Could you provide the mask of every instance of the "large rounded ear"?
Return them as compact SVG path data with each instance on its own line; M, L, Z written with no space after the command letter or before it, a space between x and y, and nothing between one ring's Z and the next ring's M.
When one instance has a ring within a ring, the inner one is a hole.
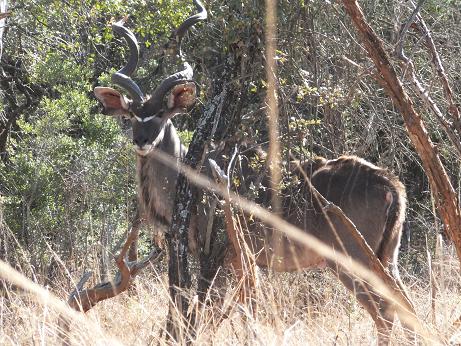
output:
M103 104L104 108L104 114L112 115L116 115L129 116L129 106L131 102L130 100L116 90L112 88L106 87L95 87L94 92L97 99Z
M186 111L195 104L196 98L196 86L194 82L188 82L186 83L177 85L172 88L168 97L167 103L168 111L172 116L177 113L181 113Z

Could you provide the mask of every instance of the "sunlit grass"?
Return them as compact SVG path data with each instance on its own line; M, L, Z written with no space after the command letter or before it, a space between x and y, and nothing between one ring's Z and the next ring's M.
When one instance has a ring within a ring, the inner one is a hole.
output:
M260 272L260 285L257 290L257 301L258 311L255 319L243 306L238 306L231 298L235 293L234 283L229 276L222 290L225 294L224 303L197 309L202 314L193 339L195 344L213 344L226 345L230 344L291 345L368 345L376 343L376 332L373 321L343 286L328 272L318 270L293 274L282 273L278 274L264 271ZM84 323L72 323L69 341L76 345L113 345L118 343L128 345L167 344L165 326L168 307L167 273L161 267L147 269L138 277L135 289L99 304L86 314ZM442 255L431 264L435 273L436 293L432 295L429 276L415 276L405 272L404 279L409 288L420 320L434 333L446 341L457 332L451 326L461 313L461 301L459 264L451 248L445 248ZM51 306L39 304L19 290L8 289L0 300L0 345L41 345L60 344L59 327L59 315ZM410 344L397 320L392 337L392 345ZM70 287L70 279L63 278L52 290L63 298L63 287ZM232 309L227 319L221 320L222 307L231 305ZM431 295L435 298L435 311L432 311Z

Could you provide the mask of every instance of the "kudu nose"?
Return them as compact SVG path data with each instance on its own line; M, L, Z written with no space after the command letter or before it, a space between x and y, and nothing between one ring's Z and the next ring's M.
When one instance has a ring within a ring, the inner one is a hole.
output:
M139 147L140 148L141 148L147 144L148 144L148 139L146 138L134 138L133 141L133 143Z

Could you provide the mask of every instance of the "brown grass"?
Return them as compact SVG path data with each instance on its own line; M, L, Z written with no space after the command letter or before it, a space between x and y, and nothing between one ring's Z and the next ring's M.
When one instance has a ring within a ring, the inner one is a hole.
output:
M260 285L257 292L258 312L255 320L242 306L237 306L232 297L235 293L234 283L229 279L225 287L224 306L233 308L228 318L219 323L223 309L221 304L205 308L194 307L201 311L194 344L250 344L271 345L275 344L298 345L368 345L376 343L376 332L372 320L353 298L330 273L323 271L309 271L295 274L260 272ZM72 325L70 339L71 343L77 345L141 345L166 344L164 328L168 305L167 280L165 271L151 268L140 275L134 292L124 294L99 304L82 319ZM461 301L459 263L451 247L444 247L443 251L432 264L435 275L435 312L432 311L431 294L431 285L428 274L415 276L405 273L404 279L409 288L416 307L419 319L435 334L445 341L457 333L451 326L461 313ZM8 290L0 300L0 345L51 345L60 343L58 321L58 313L52 304L40 303L18 290ZM392 343L396 345L409 344L398 322L394 328ZM53 291L64 298L63 291L70 291L70 280L63 278ZM429 272L427 265L422 272Z

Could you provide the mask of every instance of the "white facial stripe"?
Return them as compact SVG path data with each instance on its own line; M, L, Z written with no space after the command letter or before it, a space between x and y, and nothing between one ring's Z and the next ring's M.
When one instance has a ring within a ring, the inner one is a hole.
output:
M134 117L138 122L143 123L147 122L153 119L154 117L155 119L155 116L151 116L143 118L137 117L139 116L134 115Z

